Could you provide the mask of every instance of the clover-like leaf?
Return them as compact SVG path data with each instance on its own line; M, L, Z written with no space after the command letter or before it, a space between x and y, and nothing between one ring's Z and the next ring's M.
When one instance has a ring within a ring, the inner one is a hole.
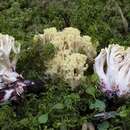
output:
M54 105L53 108L54 109L63 109L64 107L65 106L61 103L58 103Z
M88 87L86 90L86 93L94 97L95 97L96 92L96 88L95 88L91 86L92 87Z
M98 125L98 130L108 130L109 126L109 123L106 121Z
M38 118L38 122L41 124L45 124L48 120L48 113L42 115Z
M89 105L90 109L94 109L100 111L104 111L106 107L104 102L100 100L97 99L97 101L96 99L94 103L90 103L90 107Z

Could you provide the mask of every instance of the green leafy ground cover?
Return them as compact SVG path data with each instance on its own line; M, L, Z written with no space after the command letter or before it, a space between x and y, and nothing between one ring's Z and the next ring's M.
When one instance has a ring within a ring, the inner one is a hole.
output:
M128 30L126 32L126 25L121 17L120 11L113 0L43 0L0 0L0 32L5 34L9 34L15 37L22 45L22 49L21 56L18 63L17 67L17 71L23 74L24 77L28 79L34 79L47 80L43 87L43 92L36 94L26 94L24 100L17 107L14 111L14 106L11 104L1 106L0 111L0 130L55 130L53 129L61 130L78 130L82 129L82 123L92 122L98 130L130 130L130 119L129 115L130 111L130 103L128 99L126 103L124 103L118 106L111 102L108 102L106 98L100 91L98 87L98 79L93 73L92 67L89 67L89 70L86 75L86 80L81 84L77 90L72 91L70 87L65 82L60 79L48 79L44 74L45 68L44 64L49 58L53 57L55 51L51 43L46 46L37 45L33 44L33 37L35 34L42 33L44 28L53 27L53 26L60 30L66 27L70 26L75 27L81 30L82 34L87 34L99 41L99 46L97 52L99 52L101 48L106 46L109 44L115 43L126 46L130 46L130 34ZM119 0L117 2L122 11L124 16L127 19L128 25L130 20L130 5L129 0ZM116 115L112 114L112 118L107 120L95 119L94 115L100 112L104 112L106 111L117 111Z

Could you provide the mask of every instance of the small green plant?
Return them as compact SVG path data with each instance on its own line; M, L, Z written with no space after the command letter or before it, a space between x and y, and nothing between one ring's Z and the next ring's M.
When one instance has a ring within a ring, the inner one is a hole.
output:
M77 28L81 31L81 35L88 35L92 37L92 39L96 39L99 41L99 45L97 49L98 53L102 47L106 47L108 44L115 43L122 45L126 47L130 45L130 36L129 31L126 33L124 30L123 22L120 14L114 2L104 0L42 0L0 0L0 32L4 34L9 34L16 38L16 40L22 43L21 56L18 62L17 71L22 73L25 78L30 79L39 79L44 80L44 75L46 68L45 63L55 55L55 50L54 46L50 43L44 46L39 43L35 45L32 40L34 36L39 33L43 33L43 29L51 27L55 27L59 30L63 30L63 28L68 27L72 27ZM124 129L129 130L130 128L130 119L129 115L130 107L130 101L128 100L119 106L114 106L114 103L108 103L106 98L100 91L98 87L99 85L99 81L95 75L93 75L92 65L91 64L86 73L85 71L85 77L77 89L73 91L69 88L67 83L61 79L58 78L50 79L43 86L43 90L39 95L33 94L29 94L25 95L24 102L21 102L19 105L15 106L10 103L6 105L2 105L0 108L0 129L3 130L57 130L61 129L70 130L80 130L84 122L92 122L96 129L101 130L120 130ZM130 14L130 4L129 0L116 0L124 16L128 23L129 28ZM94 115L107 110L112 111L116 111L117 116L108 120L100 120L102 119L95 120ZM82 49L80 52L84 52Z

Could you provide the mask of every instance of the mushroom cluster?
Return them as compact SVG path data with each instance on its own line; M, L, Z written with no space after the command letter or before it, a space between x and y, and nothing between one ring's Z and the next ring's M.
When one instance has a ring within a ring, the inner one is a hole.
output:
M115 95L119 97L124 97L122 96L128 97L130 94L130 48L125 49L125 48L121 46L114 44L116 45L112 44L114 45L109 45L108 48L102 49L98 56L97 56L95 60L94 69L98 76L99 76L101 89L104 92L109 96L111 96Z
M9 100L17 100L17 97L21 95L27 87L28 86L30 86L32 82L28 81L23 79L22 75L18 74L15 69L16 69L16 65L18 57L19 57L20 49L20 44L17 42L15 40L12 36L0 34L0 103L2 103Z
M47 66L47 70L46 73L51 75L52 76L56 75L60 77L66 81L72 88L73 89L79 85L81 81L81 80L84 76L84 73L87 69L89 64L93 61L95 56L96 56L96 48L93 44L91 39L92 38L87 35L83 36L80 35L80 31L78 29L71 27L66 28L61 31L57 31L56 28L52 27L53 28L48 28L44 30L44 34L41 34L35 35L34 40L35 42L39 42L43 44L46 44L51 43L54 45L56 52L54 58L49 61L46 66Z
M14 41L16 40L12 37L12 36L0 34L0 88L3 88L3 86L6 82L6 84L13 82L15 82L20 75L15 71L17 59L18 59L18 55L20 51L20 44ZM11 56L12 54L12 58Z

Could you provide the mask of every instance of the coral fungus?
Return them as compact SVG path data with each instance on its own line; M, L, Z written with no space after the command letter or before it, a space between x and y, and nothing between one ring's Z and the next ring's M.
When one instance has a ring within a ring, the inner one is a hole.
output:
M101 83L101 87L102 91L106 93L110 96L111 96L114 94L115 94L120 97L128 95L126 96L128 96L130 92L130 57L129 59L130 53L130 49L123 49L125 48L118 45L109 45L109 47L101 50L100 54L96 57L95 62L95 63L94 67L95 71L99 77Z
M7 82L7 83L14 82L18 79L16 78L20 76L19 75L18 73L14 71L15 69L18 56L18 55L20 51L20 44L16 43L15 39L12 36L0 34L0 74L1 78L0 78L4 83ZM12 62L10 57L10 55L11 57L12 52L14 56L12 59ZM1 83L0 88L2 88L2 84Z
M12 100L17 100L17 99L27 88L29 86L34 84L33 82L26 80L24 80L22 76L16 72L15 67L16 69L16 64L18 57L19 52L20 54L20 44L16 42L14 38L12 36L0 34L0 103L7 102L5 101Z
M87 70L89 62L90 64L93 60L96 54L96 50L92 43L91 38L92 37L86 36L82 36L81 37L80 32L78 29L70 27L66 28L62 31L57 31L56 28L52 27L44 30L44 34L35 35L34 39L36 43L37 42L42 42L40 43L45 44L51 43L53 44L56 50L56 53L53 59L50 60L46 66L47 66L47 71L45 72L49 74L52 76L56 74L57 75L60 77L63 77L64 80L68 82L71 87L74 88L79 85L81 80L84 76L84 72Z

